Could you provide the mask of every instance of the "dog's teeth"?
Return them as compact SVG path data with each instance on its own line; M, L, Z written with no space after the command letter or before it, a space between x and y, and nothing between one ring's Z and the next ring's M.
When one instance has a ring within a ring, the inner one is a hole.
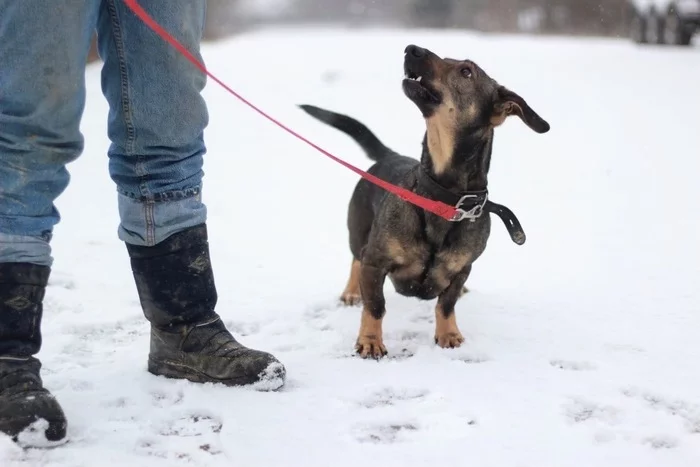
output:
M422 76L417 76L419 77L415 80L418 82L421 82L422 78Z

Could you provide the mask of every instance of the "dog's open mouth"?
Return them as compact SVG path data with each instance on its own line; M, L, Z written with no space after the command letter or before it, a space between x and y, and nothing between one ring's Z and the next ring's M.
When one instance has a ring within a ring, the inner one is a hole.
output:
M440 96L435 90L430 87L428 78L409 69L405 69L403 84L404 91L408 97L414 99L416 98L435 103L440 103Z
M418 75L415 73L410 71L406 71L405 74L405 78L411 80L417 81L419 84L422 80L422 76Z

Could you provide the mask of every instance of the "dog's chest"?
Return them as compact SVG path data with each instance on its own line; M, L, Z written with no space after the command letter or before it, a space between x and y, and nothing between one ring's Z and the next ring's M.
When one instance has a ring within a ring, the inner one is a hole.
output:
M414 245L403 249L400 255L394 255L394 264L389 274L390 279L398 293L409 296L414 296L426 299L431 299L436 297L446 289L454 279L472 260L472 255L468 249L455 247L432 249L427 245Z

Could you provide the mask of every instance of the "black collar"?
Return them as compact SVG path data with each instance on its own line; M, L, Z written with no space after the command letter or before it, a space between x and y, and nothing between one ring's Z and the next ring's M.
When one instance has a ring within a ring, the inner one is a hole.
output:
M505 206L494 203L488 199L488 190L478 190L455 193L442 186L420 165L417 179L419 188L431 199L436 200L457 208L457 216L453 221L458 222L468 219L473 222L485 212L497 214L502 221L515 244L522 245L525 241L525 234L517 218L512 211Z
M488 190L479 190L460 192L456 193L445 188L441 185L421 166L418 175L418 186L431 199L436 200L457 208L461 210L462 216L454 220L459 221L466 219L475 219L481 216L486 203L488 199Z

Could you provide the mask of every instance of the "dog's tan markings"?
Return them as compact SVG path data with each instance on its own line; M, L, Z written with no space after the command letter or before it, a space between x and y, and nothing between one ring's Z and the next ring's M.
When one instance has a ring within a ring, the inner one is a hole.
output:
M415 278L419 276L423 273L425 266L421 261L415 261L407 265L399 267L390 273L390 278L397 280L405 280Z
M465 340L457 326L455 313L453 312L446 318L441 305L439 302L435 309L436 322L435 333L435 342L442 348L455 348L460 347Z
M521 112L519 108L516 103L510 102L505 102L507 103L497 105L495 111L491 117L490 121L493 126L497 127L503 124L508 117Z
M446 289L450 284L456 274L463 270L471 259L471 255L469 253L457 252L440 252L437 256L436 266L432 273L433 280L440 289Z
M440 106L433 115L428 118L427 122L428 144L428 148L433 163L433 167L437 175L444 173L450 165L455 145L455 126L454 118L446 107Z
M478 106L474 103L472 103L468 105L468 106L465 110L462 116L462 122L471 122L475 120L478 114Z
M355 348L362 358L381 358L387 354L387 350L383 342L382 335L382 319L375 319L371 314L368 309L364 308L362 314L360 328Z
M464 251L447 251L438 253L437 258L441 264L444 264L445 268L452 274L458 273L465 268L472 257L471 253Z
M455 143L455 137L457 125L455 114L455 106L449 97L445 94L444 101L426 121L427 135L427 144L432 161L435 173L438 175L442 174L451 164Z
M398 239L392 237L387 240L386 245L387 251L390 258L397 264L402 265L406 263L408 259L407 256L407 251Z
M431 277L437 289L443 291L447 289L450 285L452 279L450 274L446 270L444 266L438 266L431 271Z
M412 243L406 244L402 244L397 238L389 238L386 243L386 250L389 257L395 265L402 266L410 266L417 261L420 262L423 255L423 250Z
M423 257L422 251L414 245L403 246L396 238L388 238L386 246L387 252L392 261L395 268L390 275L394 279L404 279L416 277L422 273L424 268Z
M492 126L497 127L503 124L508 116L505 112L499 112L493 114L490 119L490 122Z
M347 306L355 306L361 302L360 283L360 278L361 264L359 260L353 258L350 275L346 286L341 296L341 301Z

